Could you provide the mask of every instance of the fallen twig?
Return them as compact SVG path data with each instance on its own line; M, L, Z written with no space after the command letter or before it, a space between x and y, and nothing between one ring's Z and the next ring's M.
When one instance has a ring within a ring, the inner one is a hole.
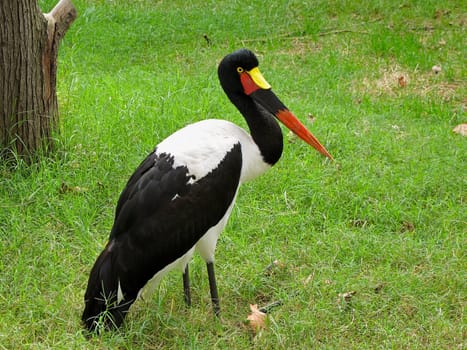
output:
M282 305L284 303L280 300L277 300L279 301L276 301L266 305L266 306L259 308L259 312L260 311L264 313L269 313L272 309Z
M332 35L336 34L347 33L368 34L370 34L366 31L359 31L347 29L343 29L339 30L334 30L326 32L321 32L316 35L321 36Z
M302 39L316 35L321 37L323 36L339 34L344 33L367 34L369 34L368 31L363 31L348 29L336 29L338 30L333 30L325 32L320 32L316 34L294 35L291 33L285 33L277 35L273 37L254 38L250 39L243 39L241 43L250 42L262 42L270 40L279 39L289 39L287 40Z

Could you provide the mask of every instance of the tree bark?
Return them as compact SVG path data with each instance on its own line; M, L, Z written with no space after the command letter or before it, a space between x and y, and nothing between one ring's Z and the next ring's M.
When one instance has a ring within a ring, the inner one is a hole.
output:
M60 0L53 10L47 14L43 14L37 4L36 0L0 0L0 155L5 156L9 154L13 154L30 159L43 148L47 150L52 148L52 138L53 132L58 122L58 108L56 90L56 79L58 48L61 39L76 17L76 10L70 0Z

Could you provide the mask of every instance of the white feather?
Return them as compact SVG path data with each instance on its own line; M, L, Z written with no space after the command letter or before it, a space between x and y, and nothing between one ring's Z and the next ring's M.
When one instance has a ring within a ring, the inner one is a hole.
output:
M157 147L157 154L166 153L174 156L174 167L181 166L186 166L189 170L190 174L196 177L195 182L207 175L211 170L215 169L224 158L227 152L230 151L235 144L240 143L242 148L243 165L241 174L240 183L244 183L260 175L269 169L270 165L265 163L257 146L251 137L245 130L230 122L222 120L213 119L209 119L189 125L179 130L160 143Z
M186 266L191 259L194 253L195 247L192 247L189 251L179 258L156 273L146 284L138 293L137 298L148 299L152 295L159 284L164 275L165 275L172 270L177 269L184 271Z
M117 298L117 303L119 303L124 300L124 296L121 288L120 280L118 281Z

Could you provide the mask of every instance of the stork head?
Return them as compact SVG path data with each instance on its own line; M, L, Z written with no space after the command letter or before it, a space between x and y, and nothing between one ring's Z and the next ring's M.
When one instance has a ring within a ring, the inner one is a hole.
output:
M224 90L231 100L239 96L247 96L257 103L263 108L274 116L301 139L313 147L322 154L332 160L333 158L323 145L319 141L298 119L280 100L272 91L271 86L264 78L258 67L259 63L257 58L251 50L241 49L226 56L221 62L218 69L218 73L221 84Z

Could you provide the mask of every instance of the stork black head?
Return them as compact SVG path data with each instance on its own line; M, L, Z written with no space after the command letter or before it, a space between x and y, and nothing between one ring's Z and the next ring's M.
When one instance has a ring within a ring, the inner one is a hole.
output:
M249 71L259 65L258 59L251 50L244 49L240 49L224 57L218 68L218 75L222 87L228 96L231 94L244 94L244 90L241 82L239 78L239 74L238 70Z
M258 67L259 63L257 58L251 50L244 49L240 49L224 57L218 68L218 74L221 85L227 95L230 99L245 116L241 102L248 98L252 100L278 119L288 128L304 141L315 148L320 153L331 159L334 159L325 148L318 140L290 111L279 99L272 91L270 86L261 73Z

